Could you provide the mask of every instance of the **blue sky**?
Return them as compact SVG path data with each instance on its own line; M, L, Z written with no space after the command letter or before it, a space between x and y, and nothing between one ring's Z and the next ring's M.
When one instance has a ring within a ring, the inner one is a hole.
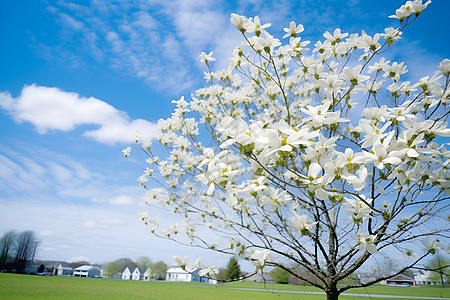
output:
M306 26L301 38L314 42L322 39L322 32L338 28L350 33L365 31L369 34L383 31L385 27L396 26L396 21L388 18L404 1L258 1L252 0L230 1L179 0L175 1L150 0L122 1L19 1L7 0L0 3L0 235L9 230L34 230L39 235L41 242L37 255L38 259L87 260L93 263L103 263L122 257L149 256L153 261L162 260L170 264L172 255L202 256L218 266L225 265L229 257L211 256L192 248L185 248L152 236L138 219L138 213L145 209L140 201L144 193L136 181L141 171L122 156L121 150L129 144L137 129L142 135L154 136L154 125L159 118L169 117L173 106L170 101L190 94L203 85L204 68L197 58L202 51L214 51L215 69L226 68L232 49L241 42L239 32L228 22L232 12L250 17L259 16L263 23L272 23L271 32L280 38L291 20ZM434 0L415 23L405 31L400 42L385 55L392 61L406 61L411 81L433 73L441 60L449 57L450 42L447 25L450 1Z

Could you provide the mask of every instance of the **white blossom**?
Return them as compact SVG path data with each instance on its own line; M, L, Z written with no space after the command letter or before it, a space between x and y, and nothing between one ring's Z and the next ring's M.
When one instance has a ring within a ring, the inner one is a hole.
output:
M440 62L438 66L440 71L445 75L446 75L447 77L450 72L450 61L449 59L445 59L441 62Z
M356 247L360 250L366 250L370 253L373 254L377 253L377 249L375 244L374 243L376 236L372 235L365 236L367 235L364 233L359 233L357 236L358 243L358 247Z
M204 63L208 63L210 61L215 61L216 59L212 57L213 52L211 52L208 54L207 54L204 52L202 52L199 56L200 61Z
M304 28L302 24L299 24L297 27L295 23L296 22L290 22L290 24L289 28L284 28L284 30L286 33L283 37L283 38L290 37L288 36L295 38L297 37L298 33L300 33L304 31Z
M131 147L126 147L126 148L122 150L123 155L127 158L129 155L131 151Z
M372 199L367 199L364 195L360 195L358 198L354 196L354 199L349 198L345 198L345 202L342 206L342 209L346 210L352 213L352 219L353 219L355 223L359 223L363 221L369 217L373 210L370 206Z
M250 260L257 270L259 269L262 270L266 264L266 262L272 258L271 253L270 255L270 250L266 249L262 250L254 250L250 256Z
M294 216L290 218L290 220L294 227L295 228L300 231L304 234L309 234L310 229L316 224L318 223L316 222L310 222L307 215L303 215L299 216L294 210L293 212Z

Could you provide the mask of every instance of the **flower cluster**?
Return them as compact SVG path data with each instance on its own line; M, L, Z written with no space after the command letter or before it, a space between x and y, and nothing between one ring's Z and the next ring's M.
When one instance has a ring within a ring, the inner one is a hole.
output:
M182 258L178 256L174 256L172 260L184 270L189 273L193 273L194 271L198 270L198 272L199 276L203 277L212 278L212 279L216 278L218 274L218 270L213 267L208 267L203 264L199 261L199 257L195 262L189 261L188 262L188 257L186 256Z

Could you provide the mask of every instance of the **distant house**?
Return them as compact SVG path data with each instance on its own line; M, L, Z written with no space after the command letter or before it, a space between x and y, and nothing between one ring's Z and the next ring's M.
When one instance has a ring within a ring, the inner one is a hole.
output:
M434 285L441 284L441 282L432 279L432 271L420 270L418 271L420 272L414 273L414 279L416 284L421 285Z
M176 266L169 268L166 273L166 280L169 281L180 281L191 282L192 280L192 274L191 274L184 270L180 267Z
M131 279L134 280L144 280L144 273L147 271L143 268L135 268L131 274Z
M100 269L94 266L86 265L85 265L74 269L73 274L73 276L78 277L96 277L100 276L101 272Z
M122 279L125 280L131 280L131 277L132 273L128 267L126 267L124 271L122 273Z
M177 266L172 266L167 270L166 275L166 281L175 281L194 282L198 282L215 284L217 280L208 279L210 278L201 277L199 274L200 269L198 269L190 273L182 269L181 267Z
M307 281L300 279L297 277L293 275L290 275L288 278L288 283L294 285L309 285L309 283ZM317 283L319 282L319 280L315 275L303 274L301 275L310 282Z
M386 280L386 282L388 285L399 286L414 286L415 284L414 279L408 276L401 274L398 275Z
M143 268L134 268L132 272L129 267L126 267L124 271L122 272L121 279L126 280L138 280L149 281L151 278L151 273L152 273L150 268L145 269Z
M153 273L151 269L149 268L147 268L144 273L143 280L145 281L149 281L151 278Z
M27 273L32 274L36 274L45 272L49 272L50 269L51 271L52 266L50 265L44 266L46 265L41 264L37 264L35 265L31 265L33 266L28 265L25 267L24 272Z
M258 273L251 276L247 278L246 279L246 280L256 282L274 283L275 282L273 278L268 274L263 273L259 272Z
M64 267L60 264L59 264L54 271L56 273L53 275L64 276L72 276L73 270L71 267Z

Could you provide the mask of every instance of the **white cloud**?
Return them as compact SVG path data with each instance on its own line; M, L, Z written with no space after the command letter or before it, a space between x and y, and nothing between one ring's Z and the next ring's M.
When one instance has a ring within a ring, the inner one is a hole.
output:
M203 51L207 52L214 51L214 56L217 60L211 67L216 70L228 68L228 57L231 57L232 51L235 47L239 46L242 36L230 22L230 14L222 10L219 3L207 1L180 0L166 3L168 14L174 17L174 24L176 29L176 33L182 41L183 45L188 51L193 61L204 70L205 66L200 63L198 56Z
M76 20L72 17L66 14L62 13L60 13L60 17L62 22L63 22L68 26L76 30L80 30L83 29L84 25L83 23Z
M50 246L45 246L47 247L42 247L41 250L43 250L47 252L51 252L56 250L55 248Z
M59 27L59 38L42 43L38 50L47 60L58 59L70 62L72 66L77 67L85 65L78 58L83 57L85 62L93 59L100 63L105 63L115 70L140 79L157 90L166 89L177 92L192 86L193 80L189 71L190 59L185 57L186 47L180 41L167 43L174 36L171 24L160 23L160 18L166 18L169 23L173 18L164 8L168 3L154 1L147 3L142 2L104 3L104 1L93 1L89 7L71 6L64 2L57 3L57 7L49 7L48 11L54 14L56 23ZM172 45L176 44L176 48L166 48L168 44Z
M7 92L0 92L0 107L7 111L18 122L31 122L39 133L44 134L51 130L59 130L67 132L83 125L92 125L98 128L85 131L84 135L98 142L111 145L118 143L127 143L133 141L137 131L142 136L149 138L153 138L156 133L156 125L148 121L141 119L130 120L126 112L118 110L109 104L101 100L91 97L87 98L83 97L76 93L66 92L54 87L47 87L34 85L23 87L20 97L14 98Z
M59 39L43 42L37 50L47 59L61 59L70 63L76 67L84 66L92 58L101 63L107 63L111 68L142 80L157 90L169 89L176 94L193 87L196 80L202 77L203 65L200 70L192 72L192 66L200 66L198 55L203 51L214 51L219 54L227 53L223 60L227 63L232 49L238 45L235 40L231 48L228 34L232 33L233 38L239 37L239 33L233 28L229 21L229 13L224 13L220 7L223 3L213 3L206 1L178 0L176 1L154 1L150 2L130 1L119 5L112 2L106 4L102 1L93 1L89 7L71 6L64 2L58 2L56 7L49 7L48 11L52 13L59 28Z
M227 18L223 13L213 9L212 2L201 3L189 1L179 1L174 3L175 24L177 28L177 32L194 55L196 60L198 54L205 50L204 48L209 45L213 41L219 41L222 37L223 29L227 27Z
M89 257L85 256L78 256L74 257L71 257L69 260L69 262L87 261L89 261Z
M116 219L118 218L114 219L105 219L101 221L106 224L110 224L117 225L124 224L124 221L120 219Z
M91 199L93 202L100 203L108 203L114 205L129 205L134 203L135 201L128 195L123 194L116 196L109 196L113 193L102 193L98 190L95 189L91 191L88 190L85 192L86 196L92 195ZM114 194L120 191L120 189L125 190L122 188L114 190ZM132 192L129 188L128 191ZM138 194L141 192L137 192Z
M39 168L30 168L25 164L21 164L13 159L0 154L0 187L3 192L9 192L12 194L19 191L30 191L39 187L43 187L46 185L45 180L46 178L42 176L42 174L39 169ZM36 169L39 171L36 173Z
M49 230L46 230L42 231L40 234L39 232L39 236L49 236L53 235L53 232Z
M195 257L200 255L205 263L213 265L219 261L225 265L228 258L213 252L202 251L201 249L179 245L171 241L160 239L151 234L139 218L137 213L138 209L136 204L125 207L110 206L98 204L91 205L69 204L65 201L55 202L48 202L44 197L34 200L25 197L23 202L12 202L0 199L0 235L9 230L23 231L32 229L36 232L43 232L50 228L54 234L40 237L41 242L37 248L36 259L74 261L85 260L91 263L103 263L115 260L122 257L129 257L133 259L144 255L149 257L154 261L162 260L170 264L174 255ZM165 220L170 219L172 215L161 211L160 218Z
M93 221L87 221L83 223L82 226L86 228L94 228L96 225L97 224Z
M413 82L417 82L421 78L425 76L432 76L438 69L438 65L444 58L432 52L425 50L425 45L421 44L420 41L410 38L406 36L393 48L390 56L385 57L391 60L391 62L395 61L400 62L405 62L408 72L402 76L403 80L410 80Z
M69 156L60 154L37 147L24 150L16 145L12 148L0 145L0 199L8 199L22 204L24 199L44 199L49 202L65 201L70 203L101 204L110 207L122 206L122 208L138 203L144 192L135 179L140 172L131 170L118 172L109 160L104 164L99 162L90 166L91 160L75 160ZM119 149L117 155L122 157ZM124 165L129 163L123 159ZM131 179L124 181L124 177ZM46 230L50 228L42 228Z
M128 205L133 203L134 201L129 196L125 195L122 195L115 197L109 200L110 203L116 205Z
M133 141L137 135L149 138L150 137L154 137L157 129L155 124L154 124L142 119L138 119L130 121L125 119L118 122L108 122L104 124L98 129L86 131L84 134L85 136L93 139L101 143L107 144L111 144L116 141L127 142Z
M49 165L51 171L54 177L59 179L63 181L67 181L71 179L72 177L72 172L66 168L62 166L57 163L53 162L52 161Z
M133 25L144 28L148 30L154 29L156 26L157 25L155 20L146 12L142 11L141 11L134 13L133 16L134 21L132 23Z

